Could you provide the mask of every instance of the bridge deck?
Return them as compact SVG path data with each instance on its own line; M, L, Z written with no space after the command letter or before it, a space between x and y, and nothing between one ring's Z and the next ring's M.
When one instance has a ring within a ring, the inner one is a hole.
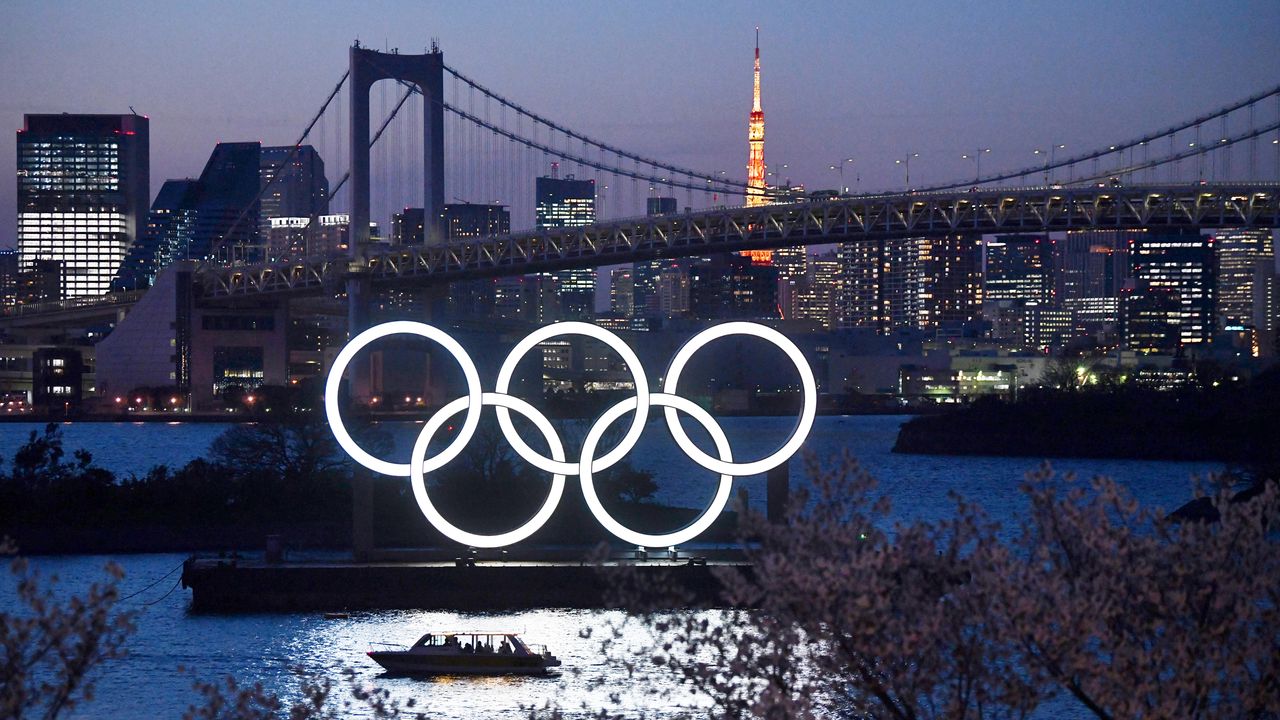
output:
M340 256L308 257L294 261L234 266L204 266L198 276L202 295L207 299L268 294L305 294L339 290L347 279L361 276L377 283L446 282L470 277L510 275L739 250L947 233L1018 233L1074 230L1244 227L1273 228L1280 224L1279 183L1221 183L1188 185L1070 188L1048 187L856 196L826 201L726 208L663 216L629 218L580 227L544 230L423 247L368 248L361 257Z

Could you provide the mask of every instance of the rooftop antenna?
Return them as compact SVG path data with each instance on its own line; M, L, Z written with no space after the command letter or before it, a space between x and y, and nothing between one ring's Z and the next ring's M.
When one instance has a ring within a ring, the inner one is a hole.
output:
M131 113L132 114L136 116L137 112L136 111L132 105L128 106Z

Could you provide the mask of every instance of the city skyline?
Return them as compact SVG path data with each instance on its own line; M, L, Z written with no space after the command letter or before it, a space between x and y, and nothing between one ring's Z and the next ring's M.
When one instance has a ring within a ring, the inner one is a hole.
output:
M642 12L639 5L609 9L610 22L588 27L603 10L586 5L538 11L509 31L481 8L387 5L357 17L346 6L268 7L304 30L272 43L267 30L240 27L250 7L210 10L179 8L159 16L140 3L117 8L14 6L5 44L5 115L19 127L23 112L128 112L130 106L152 118L152 196L166 178L195 177L216 141L259 140L268 145L289 144L346 59L342 49L358 35L367 45L417 51L437 37L451 62L542 112L599 137L670 162L745 177L741 141L746 69L756 24L769 59L771 185L788 178L819 188L840 184L828 164L853 156L861 190L902 184L891 158L918 151L912 178L950 180L972 171L972 162L961 158L975 141L993 146L986 168L1033 165L1032 147L1058 142L1076 150L1144 132L1262 89L1280 68L1268 41L1280 27L1280 7L1242 3L1229 7L1170 6L1148 19L1139 5L1106 8L1110 21L1081 34L1067 20L1102 8L1028 8L1012 6L975 13L941 6L919 6L904 13L871 7L854 18L837 6L809 6L798 12L758 4L736 13L733 23L719 21L724 5L679 10L683 21L666 26L667 13ZM621 33L650 33L653 56L640 63L581 62ZM14 178L9 174L0 185L0 247L14 245ZM617 109L652 97L688 99L656 104L658 111L638 115ZM1146 32L1166 39L1156 47L1124 40L1140 20ZM53 40L34 31L74 16L78 22ZM920 41L877 36L900 21ZM1072 72L1045 83L1062 58L1071 58ZM207 47L210 61L193 67L182 59ZM14 146L5 143L0 160L12 166ZM537 76L547 66L557 68L552 81ZM218 45L237 48L231 56L212 51ZM244 42L228 46L233 29ZM1232 18L1245 13L1251 22L1240 25ZM1016 107L992 107L1014 97ZM573 36L573 44L544 40ZM709 22L723 31L705 34Z

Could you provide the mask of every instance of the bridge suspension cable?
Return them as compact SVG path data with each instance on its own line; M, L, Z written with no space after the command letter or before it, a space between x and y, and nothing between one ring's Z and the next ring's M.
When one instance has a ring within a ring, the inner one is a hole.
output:
M1280 131L1280 120L1262 127L1256 128L1230 138L1223 138L1213 145L1202 148L1197 145L1177 153L1139 164L1116 168L1109 171L1075 179L1072 183L1088 183L1116 176L1129 174L1203 155L1216 150L1230 147L1236 144L1254 139L1268 133Z
M293 145L284 162L275 168L268 180L262 184L257 194L252 201L243 208L226 233L224 237L231 237L249 212L261 199L284 172L286 168L290 166L300 151L302 145L340 91L349 77L349 70L344 72L340 79Z
M699 184L643 173L638 169L630 170L591 159L584 154L579 155L527 137L501 127L470 112L447 102L442 98L424 98L480 128L507 138L527 147L570 162L582 165L615 175L693 191L723 193L737 193L745 190L745 183L716 178L677 168L678 173L703 182ZM580 134L565 129L527 111L501 97L494 95L481 86L450 70L456 77L489 97L527 117L571 138L605 151L624 156L636 163L666 168L671 167L600 143ZM422 94L417 86L403 80L396 81L407 89L405 96L384 123L384 129L410 94ZM774 194L775 190L767 187L765 194Z
M494 92L445 64L444 69L459 80L488 97L524 116L572 139L580 141L587 145L620 157L676 174L719 185L744 193L748 186L746 182L719 178L694 170L673 165L632 153L610 144L599 141L572 130L549 119L537 114ZM699 185L695 189L705 189ZM695 187L685 185L679 187Z
M1240 109L1251 108L1268 98L1280 97L1280 85L1223 107L1209 114L1185 121L1160 131L1101 149L1030 167L989 175L971 180L925 186L914 189L919 192L942 191L976 185L993 184L1068 167L1102 158L1141 146L1147 146L1160 139L1167 138L1215 119L1224 118ZM1169 153L1164 162L1148 164L1148 168L1185 158L1186 153ZM1070 180L1068 184L1082 181ZM1120 174L1113 171L1107 175Z
M418 89L410 84L408 89L384 120L378 130L370 140L369 147L374 147L406 102ZM329 196L335 196L347 181L350 176L350 169L348 169L332 189Z

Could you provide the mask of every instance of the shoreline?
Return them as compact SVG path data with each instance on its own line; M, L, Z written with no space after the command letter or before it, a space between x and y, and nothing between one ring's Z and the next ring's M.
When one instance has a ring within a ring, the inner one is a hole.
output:
M253 416L199 413L159 414L136 414L114 415L87 414L71 417L28 414L18 415L0 415L0 424L46 423L65 424L88 423L126 423L130 424L145 423L171 424L190 423L252 424L268 422L278 422L274 416L258 415ZM819 409L815 415L823 417L898 416L912 416L924 414L937 414L942 411L929 408L897 408L873 409L845 411ZM422 412L398 412L361 415L360 418L376 422L424 422L436 409ZM721 417L741 418L746 417L779 418L794 417L795 414L767 412L754 413L750 412L719 411L712 414ZM556 414L548 415L549 419L593 420L599 415Z

